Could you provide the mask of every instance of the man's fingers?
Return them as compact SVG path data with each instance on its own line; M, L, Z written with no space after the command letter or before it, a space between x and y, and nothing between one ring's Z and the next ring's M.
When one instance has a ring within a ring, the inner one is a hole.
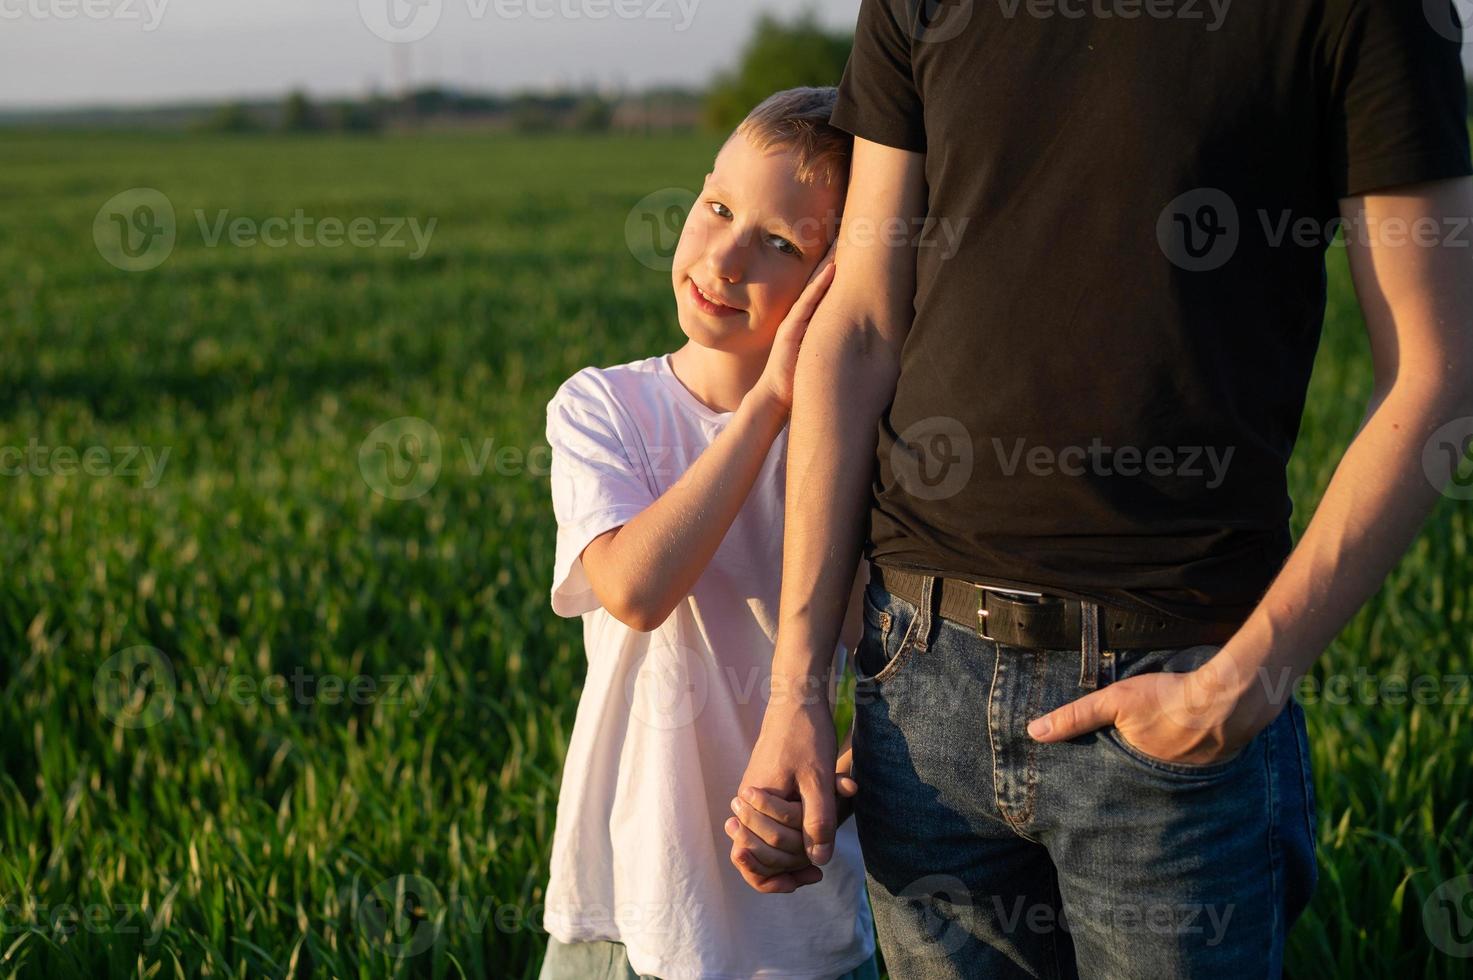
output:
M834 777L832 773L823 772L799 774L798 781L803 813L804 841L808 858L816 865L825 864L832 856L835 825Z
M765 843L786 852L799 855L803 854L803 842L801 830L780 823L750 804L740 799L733 799L732 804L733 812L743 825Z
M840 774L836 776L836 792L843 797L852 797L856 795L859 789L857 781L851 776L847 774Z
M1081 697L1033 720L1028 726L1028 732L1036 741L1055 742L1070 739L1113 723L1118 715L1115 692L1108 687Z

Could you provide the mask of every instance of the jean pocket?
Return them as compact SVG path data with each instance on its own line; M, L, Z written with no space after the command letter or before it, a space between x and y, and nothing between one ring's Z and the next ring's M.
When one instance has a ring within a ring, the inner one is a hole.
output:
M863 591L862 604L864 627L854 660L857 681L870 684L883 683L899 672L909 658L914 646L910 636L916 620L917 609L909 603L871 584Z
M1116 726L1110 725L1102 730L1103 738L1131 760L1152 770L1177 776L1200 778L1214 777L1230 771L1248 755L1253 742L1249 743L1227 758L1204 764L1190 763L1163 759L1145 752L1129 742Z

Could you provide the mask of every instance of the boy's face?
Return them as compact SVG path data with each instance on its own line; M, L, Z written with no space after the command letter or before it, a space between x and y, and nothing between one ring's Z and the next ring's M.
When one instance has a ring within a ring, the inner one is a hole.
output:
M843 200L843 188L800 184L794 175L796 161L788 149L758 150L742 135L733 135L723 147L684 226L675 254L672 275L680 324L687 337L704 346L734 353L760 352L769 348L778 328L833 241Z

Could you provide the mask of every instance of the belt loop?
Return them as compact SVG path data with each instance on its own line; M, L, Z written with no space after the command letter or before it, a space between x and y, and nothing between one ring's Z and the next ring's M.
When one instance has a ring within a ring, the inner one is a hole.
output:
M1094 690L1098 685L1100 654L1099 605L1094 601L1080 600L1081 650L1081 669L1079 686L1087 690Z
M935 584L941 580L936 575L922 575L922 587L916 622L912 629L912 634L915 638L914 649L921 652L927 651L931 627L933 600L936 595Z

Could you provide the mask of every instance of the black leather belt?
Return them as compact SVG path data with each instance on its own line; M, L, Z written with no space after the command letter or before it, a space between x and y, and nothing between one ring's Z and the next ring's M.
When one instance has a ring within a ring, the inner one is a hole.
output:
M1002 645L1034 649L1080 650L1083 621L1083 605L1076 599L1053 595L1011 598L997 591L1002 587L990 587L955 578L939 578L939 615ZM1098 605L1100 650L1159 649L1225 642L1238 630L1236 625L1181 619L1102 603ZM925 575L870 563L871 580L884 589L919 607Z

